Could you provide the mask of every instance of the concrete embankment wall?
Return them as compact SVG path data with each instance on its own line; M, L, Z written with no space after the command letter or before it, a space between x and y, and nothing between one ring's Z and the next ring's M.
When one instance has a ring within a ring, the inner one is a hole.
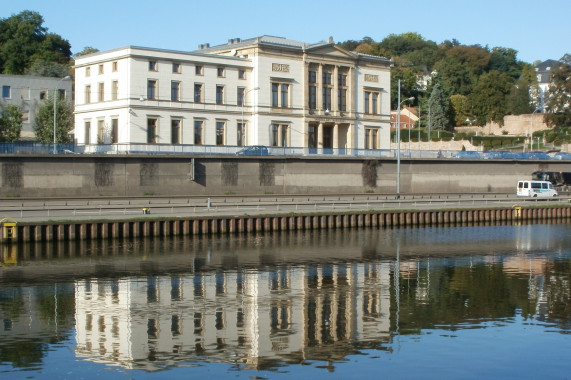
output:
M475 223L506 223L558 221L565 222L571 220L571 205L527 208L518 206L510 208L459 210L378 211L345 213L294 214L258 216L240 216L163 219L150 219L115 221L53 222L39 223L19 223L8 235L5 230L0 236L0 243L13 243L36 241L62 241L131 238L161 236L175 236L270 232L275 231L316 230L373 227L404 227L450 225L461 225Z
M349 158L275 157L260 158L217 156L95 156L91 155L29 156L2 155L0 159L0 197L78 197L168 195L276 194L355 193L396 193L397 165L395 158L377 159ZM514 192L517 180L530 178L532 172L539 169L554 171L571 171L571 164L555 161L523 161L432 159L402 159L400 172L401 192L411 194L425 193L492 192Z

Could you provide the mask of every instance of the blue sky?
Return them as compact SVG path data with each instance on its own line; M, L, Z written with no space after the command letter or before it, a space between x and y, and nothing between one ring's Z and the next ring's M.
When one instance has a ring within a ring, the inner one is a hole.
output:
M88 1L30 0L10 1L4 0L0 10L0 18L6 18L25 10L38 11L44 18L44 24L49 31L60 35L71 43L73 53L79 52L86 46L92 46L102 51L130 45L178 50L196 50L200 44L209 42L212 46L226 42L231 38L249 38L264 35L278 36L311 43L327 40L331 35L335 41L358 40L367 36L378 42L390 34L413 32L421 34L424 38L438 43L454 39L465 45L479 44L483 46L512 48L518 51L517 59L531 63L540 60L559 59L566 53L571 53L571 2L567 0L546 0L541 2L528 0L434 0L430 1L344 0L286 0L280 1L260 0L180 0L156 1L108 0Z

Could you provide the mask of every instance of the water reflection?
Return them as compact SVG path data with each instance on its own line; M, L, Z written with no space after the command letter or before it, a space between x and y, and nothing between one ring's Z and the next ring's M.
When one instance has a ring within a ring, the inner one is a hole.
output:
M45 352L54 344L73 337L76 358L123 367L153 371L193 362L215 362L235 364L241 368L265 369L317 360L333 364L364 349L389 350L398 335L420 334L427 329L450 330L484 328L487 322L508 320L520 315L525 319L550 322L555 328L567 333L571 330L570 291L571 226L567 224L544 225L451 227L390 230L356 230L280 233L246 237L62 243L3 247L3 266L0 270L0 305L3 328L0 332L0 361L16 367L41 367Z

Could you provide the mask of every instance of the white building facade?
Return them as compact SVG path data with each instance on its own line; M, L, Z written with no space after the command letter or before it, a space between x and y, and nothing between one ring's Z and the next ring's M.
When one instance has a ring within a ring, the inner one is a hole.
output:
M167 147L173 150L215 148L222 153L234 152L245 146L261 145L284 148L304 148L314 153L331 152L346 154L356 149L390 149L390 61L384 58L369 56L346 51L335 45L332 40L315 44L307 44L282 38L265 36L247 40L232 39L226 44L214 47L204 45L194 53L135 47L127 47L77 58L75 68L76 93L75 100L75 137L78 144L86 144L86 151L130 149L135 145L144 151Z

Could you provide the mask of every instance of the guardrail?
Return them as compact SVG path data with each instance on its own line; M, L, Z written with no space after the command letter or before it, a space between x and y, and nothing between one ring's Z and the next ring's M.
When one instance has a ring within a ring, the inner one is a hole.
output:
M347 157L396 158L398 153L396 149L369 149L286 147L260 146L258 150L251 146L244 147L232 146L151 144L101 144L77 145L70 143L56 145L56 154L133 154L156 155L229 155L252 156L310 156L314 155L338 157ZM542 160L570 160L566 154L549 155L544 152L493 151L487 152L440 150L424 150L406 149L401 146L400 153L400 158L442 158L465 159L498 159L521 160L529 159ZM0 143L0 154L52 154L54 145L50 143L18 142L14 143Z

